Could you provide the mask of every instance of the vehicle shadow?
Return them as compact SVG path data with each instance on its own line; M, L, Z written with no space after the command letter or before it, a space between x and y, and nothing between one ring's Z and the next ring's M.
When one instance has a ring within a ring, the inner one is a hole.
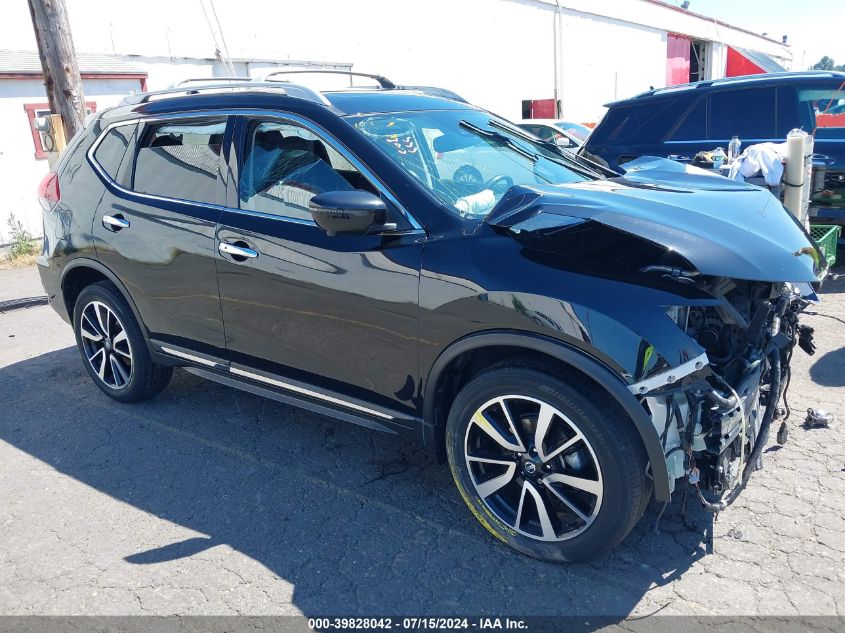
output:
M845 366L845 347L826 353L813 362L810 367L810 375L814 383L822 386L831 387L840 387L845 386L845 374L843 374L842 367Z
M690 497L682 517L680 495L665 510L657 532L654 528L660 505L653 502L642 522L610 557L592 564L549 564L519 555L491 537L466 509L445 466L432 463L422 451L393 437L328 419L202 380L178 369L169 388L153 401L135 405L118 405L100 393L85 374L75 348L65 348L0 369L0 401L16 415L0 415L0 438L59 471L129 505L208 536L131 550L113 564L153 565L186 558L223 543L259 562L292 586L294 605L306 615L586 615L619 617L629 615L648 592L672 582L712 548L712 518ZM141 544L156 540L156 534L145 534Z

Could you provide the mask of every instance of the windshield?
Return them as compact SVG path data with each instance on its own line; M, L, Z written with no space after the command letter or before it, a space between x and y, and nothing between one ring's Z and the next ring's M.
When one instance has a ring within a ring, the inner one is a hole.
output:
M579 159L534 139L508 122L478 110L444 110L377 114L349 118L356 128L454 212L465 218L484 218L511 186L569 183L602 177L587 165L579 163Z

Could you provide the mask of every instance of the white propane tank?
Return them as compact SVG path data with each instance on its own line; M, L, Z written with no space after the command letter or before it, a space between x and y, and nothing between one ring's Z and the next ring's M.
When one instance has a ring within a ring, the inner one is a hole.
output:
M801 223L806 225L808 218L808 212L811 184L813 141L813 137L802 130L794 129L787 136L787 157L784 175L784 205Z

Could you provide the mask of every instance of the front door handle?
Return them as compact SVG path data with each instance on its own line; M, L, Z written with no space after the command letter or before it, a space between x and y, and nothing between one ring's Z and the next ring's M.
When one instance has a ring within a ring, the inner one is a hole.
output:
M118 213L117 215L107 215L103 216L102 223L105 228L115 232L130 227L130 222Z
M243 261L246 259L258 258L259 252L249 247L221 241L219 244L218 248L221 254L229 255L237 261Z

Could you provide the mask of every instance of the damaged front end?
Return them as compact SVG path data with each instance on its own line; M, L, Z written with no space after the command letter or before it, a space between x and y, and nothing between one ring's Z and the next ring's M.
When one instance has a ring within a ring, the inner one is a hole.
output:
M762 466L761 458L771 425L780 415L779 403L785 399L790 377L790 361L796 345L813 354L812 329L799 324L799 315L813 297L811 288L806 284L759 282L702 277L693 283L722 302L717 306L669 308L670 317L707 352L684 373L676 368L671 379L646 381L631 386L631 391L641 398L650 413L666 457L670 482L685 478L697 488L705 507L719 512L735 500L753 472Z
M556 187L513 187L485 221L498 230L507 230L530 251L554 253L561 259L576 257L578 269L636 286L656 287L700 298L681 305L666 305L667 327L677 326L685 335L686 345L668 347L653 337L657 323L636 318L644 309L631 305L622 319L628 328L643 337L637 363L645 367L649 358L659 356L663 363L629 378L629 391L637 397L652 419L665 459L667 471L670 491L684 478L696 487L705 506L715 512L729 506L742 490L753 472L762 466L761 454L789 385L791 356L796 345L813 354L812 329L799 324L799 315L815 296L814 292L826 272L826 263L808 234L767 191L723 179L684 171L683 166L652 158L660 173L637 175ZM595 234L610 236L613 249L594 250Z

